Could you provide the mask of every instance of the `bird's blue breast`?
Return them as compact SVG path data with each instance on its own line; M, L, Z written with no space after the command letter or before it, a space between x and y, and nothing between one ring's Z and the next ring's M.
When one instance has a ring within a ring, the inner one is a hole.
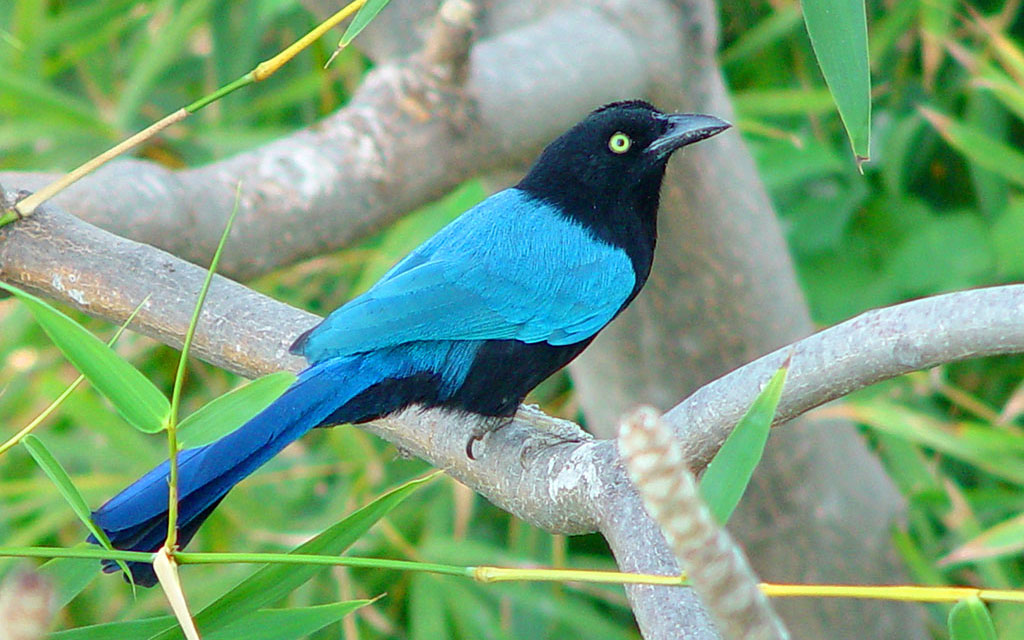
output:
M459 217L402 260L368 291L334 312L307 336L300 350L311 362L369 352L415 342L450 341L516 340L528 343L546 342L555 346L572 344L592 337L620 311L632 293L637 280L631 261L624 251L597 238L581 224L563 215L556 207L514 188L499 192Z

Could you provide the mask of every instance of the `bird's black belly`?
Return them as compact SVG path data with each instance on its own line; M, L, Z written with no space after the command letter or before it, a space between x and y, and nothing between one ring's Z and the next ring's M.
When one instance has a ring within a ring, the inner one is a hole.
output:
M361 392L332 414L322 425L367 422L395 412L414 404L463 410L487 416L504 417L512 416L523 399L534 387L579 355L593 339L589 339L569 345L555 346L545 343L526 343L516 340L494 340L485 342L477 353L463 384L452 392L442 393L440 377L435 374L423 373L408 377L381 381Z

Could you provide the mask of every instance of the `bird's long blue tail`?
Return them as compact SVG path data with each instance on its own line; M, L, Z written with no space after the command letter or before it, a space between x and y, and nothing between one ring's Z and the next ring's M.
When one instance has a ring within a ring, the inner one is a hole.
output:
M321 363L303 372L297 381L266 409L237 430L208 445L182 451L178 455L179 503L177 524L179 546L184 546L229 490L289 444L326 420L363 388L349 382L353 377L347 359ZM162 545L168 529L168 491L169 463L163 462L92 513L95 523L104 530L115 548L124 550L155 551ZM151 586L157 582L150 563L128 562L136 584ZM113 572L119 567L111 561L104 561L104 571Z

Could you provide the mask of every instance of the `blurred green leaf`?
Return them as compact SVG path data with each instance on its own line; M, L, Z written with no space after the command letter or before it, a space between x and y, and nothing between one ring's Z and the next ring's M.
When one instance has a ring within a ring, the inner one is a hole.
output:
M409 608L410 636L411 640L443 640L454 637L450 632L446 619L444 587L436 576L420 572L412 577L409 598Z
M957 603L950 612L948 620L948 627L951 640L998 640L994 626L984 603L978 597L971 597Z
M947 143L958 151L970 161L1003 177L1019 186L1024 186L1024 154L1009 145L988 135L977 128L958 121L930 108L921 107L920 111Z
M752 27L747 29L738 39L720 53L719 59L724 66L745 62L749 57L758 55L767 47L777 43L792 33L801 22L801 14L796 4L782 6Z
M991 226L991 239L995 252L997 267L1001 277L1008 279L1024 279L1024 221L1024 198L1017 197L1009 203L1007 207Z
M233 431L255 416L277 398L295 381L296 377L293 373L283 371L269 374L248 383L216 398L191 414L180 423L178 442L181 449L198 447L209 443Z
M928 225L907 236L885 261L886 277L899 284L904 295L926 295L966 287L982 282L995 273L995 262L988 232L980 219L965 213L933 219Z
M32 457L51 480L79 519L96 539L107 549L112 549L111 544L104 531L93 523L90 509L78 489L74 484L64 468L39 438L32 434L26 434L20 443L29 451ZM122 561L116 562L126 574L129 575L128 567Z
M390 0L367 0L357 13L348 26L339 43L338 48L346 47L387 5Z
M303 638L329 625L337 622L353 611L368 604L371 600L357 600L315 606L280 609L260 610L233 622L216 631L203 635L208 640L275 640L287 638Z
M1024 548L1024 513L991 527L952 551L941 560L941 564L955 564L1011 555L1018 556Z
M181 3L165 1L157 3L154 12L161 22L161 28L145 30L142 35L147 40L130 67L130 72L124 82L124 87L119 97L114 118L120 129L130 130L135 128L134 121L139 115L141 106L157 86L162 75L176 62L189 43L189 33L203 21L213 0L185 0Z
M321 565L270 564L261 568L197 613L193 618L205 635L226 626L233 620L283 598L325 568ZM436 476L432 475L405 483L356 511L291 552L295 554L338 555L362 536L374 524L411 494ZM181 637L180 630L176 625L154 636L152 640L169 640Z
M925 503L934 505L938 508L948 507L950 503L948 495L939 481L935 470L928 462L917 445L905 439L892 436L885 433L878 433L878 444L876 448L883 460L890 475L900 490L901 494L907 497L916 504Z
M802 0L801 4L808 33L817 59L850 138L854 153L860 158L870 158L870 119L871 107L866 14L863 0Z
M278 640L288 638L302 638L340 620L348 614L369 602L368 599L324 605L283 609L263 609L240 618L215 631L203 635L204 640ZM50 640L122 640L126 638L143 638L160 631L175 623L175 619L169 615L152 618L88 626L54 633L49 636Z
M56 608L63 608L87 587L100 574L97 570L97 561L90 559L64 558L54 558L43 564L37 571L49 578L56 588ZM91 546L83 542L76 546L84 548Z
M830 112L834 105L832 97L826 89L758 89L740 91L733 94L733 102L738 113L742 117L756 118L765 116L806 115L820 115Z
M74 321L42 300L0 281L0 288L12 293L28 307L37 321L62 352L101 394L105 396L128 422L143 432L154 433L162 430L169 411L169 401L148 379L109 347Z
M788 371L788 363L776 372L729 435L701 478L700 485L701 495L717 522L725 524L744 493L756 467L761 460Z
M960 422L953 430L935 418L915 409L876 396L869 401L848 399L843 406L845 415L877 431L906 439L970 464L996 477L1018 485L1024 485L1024 458L1021 454L1024 438L1010 434L997 432L986 426Z
M52 481L79 519L96 535L103 536L102 532L98 530L92 522L90 509L82 496L71 480L66 471L40 439L31 433L23 438L22 443L40 467Z

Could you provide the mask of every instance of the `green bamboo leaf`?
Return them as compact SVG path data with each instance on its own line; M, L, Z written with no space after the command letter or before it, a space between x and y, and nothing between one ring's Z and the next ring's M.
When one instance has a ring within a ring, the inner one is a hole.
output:
M144 638L165 628L171 624L176 624L173 616L162 616L150 618L85 626L56 632L47 636L48 640L123 640L127 638ZM95 573L95 562L92 567Z
M264 376L220 396L202 407L183 420L178 427L181 432L178 439L179 446L183 449L199 447L214 441L233 431L250 420L278 397L295 381L296 377L293 373L282 371Z
M0 287L18 297L29 309L37 321L65 356L118 411L132 426L146 433L153 433L162 430L169 411L169 401L146 377L109 347L70 318L40 299L0 281Z
M858 160L867 160L870 154L870 116L871 110L866 11L863 0L802 0L804 19L814 52L825 79L834 99Z
M196 623L205 635L225 627L233 621L268 604L279 600L306 582L324 567L317 565L289 565L280 564L264 566L195 615ZM337 555L357 540L375 523L412 493L437 475L433 474L404 484L366 505L291 552L295 554ZM152 640L169 640L182 637L177 626L171 626L153 637Z
M97 571L96 559L66 558L53 558L38 568L39 573L49 578L56 591L56 609L62 609L76 597L96 578L100 575ZM91 546L83 542L75 548Z
M957 603L950 612L948 619L948 626L951 640L998 640L993 623L984 603L978 597L971 597Z
M1024 464L1019 453L1024 440L1019 436L995 431L988 426L967 422L957 422L954 428L930 415L907 406L875 397L870 402L859 400L850 400L844 403L838 415L857 421L876 431L905 439L970 464L997 477L1017 485L1024 485Z
M283 609L261 610L243 618L232 622L220 629L203 636L206 640L278 640L282 638L302 638L314 633L340 620L353 611L371 602L370 600L357 600L324 605Z
M264 609L232 622L217 631L204 635L205 640L277 640L281 638L298 638L305 637L341 619L356 609L366 605L370 600L359 600L324 605L283 609ZM54 633L49 636L49 640L117 640L146 637L162 630L175 621L170 615L151 618L87 626Z
M391 0L368 0L360 9L350 23L343 35L338 46L339 49L346 47L380 12Z
M720 524L725 524L745 491L755 468L761 459L787 375L789 363L787 363L777 371L727 438L702 477L700 487L702 496L715 518Z
M919 106L920 111L928 121L935 128L945 141L967 158L971 162L996 174L1018 185L1024 186L1024 154L1011 146L986 134L979 130L932 109Z
M22 443L36 462L53 482L58 490L68 503L76 515L105 549L112 549L111 543L104 532L93 523L90 510L85 500L61 464L40 439L31 433L23 438ZM121 560L117 562L126 575L130 575L128 568Z
M94 533L99 530L92 523L90 510L86 502L63 467L39 438L30 434L25 436L22 443L40 467L53 482L79 519Z
M446 618L446 607L444 599L445 590L439 580L434 576L427 574L417 574L412 577L408 602L409 610L409 631L411 640L446 640L452 637Z
M776 44L788 37L799 25L801 16L795 5L791 6L785 5L774 11L765 18L745 31L729 46L720 53L719 58L723 66L728 66L732 64L749 60L756 57L766 48Z
M975 561L983 559L1010 556L1018 556L1024 548L1024 513L991 527L954 550L940 560L939 564L944 565Z

